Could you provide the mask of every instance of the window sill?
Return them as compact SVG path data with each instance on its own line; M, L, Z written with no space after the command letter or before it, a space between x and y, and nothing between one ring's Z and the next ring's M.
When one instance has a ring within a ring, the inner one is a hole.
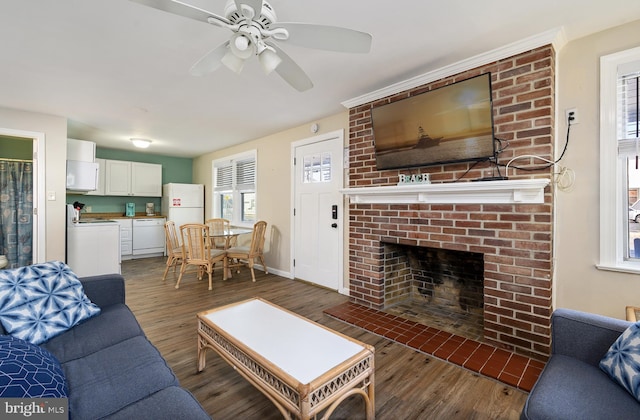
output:
M611 264L596 264L596 268L599 270L633 274L640 274L640 263L624 262L625 263Z

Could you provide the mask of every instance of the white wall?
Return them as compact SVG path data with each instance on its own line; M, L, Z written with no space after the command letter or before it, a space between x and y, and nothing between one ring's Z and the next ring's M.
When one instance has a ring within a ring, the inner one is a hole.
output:
M257 203L258 219L268 221L268 226L265 244L265 262L274 274L286 276L290 275L291 253L290 245L292 204L291 199L292 162L291 157L291 143L308 138L341 129L345 130L345 144L348 137L348 112L345 108L343 112L314 122L319 125L319 132L315 134L311 133L310 128L313 122L233 147L200 156L193 161L193 182L205 184L206 203L205 218L211 217L212 207L212 161L249 150L257 149L257 178L258 182Z
M640 20L570 42L559 52L557 69L558 117L557 148L562 149L566 133L566 125L563 121L565 109L576 107L579 113L580 124L572 126L570 144L562 164L576 171L575 189L569 192L557 191L556 214L556 245L555 308L563 307L597 313L618 318L625 318L625 305L640 306L640 275L597 270L595 266L599 258L599 63L600 56L639 46Z
M55 116L0 107L0 127L7 129L44 133L46 146L45 173L46 171L45 192L55 192L56 199L52 201L46 201L46 220L45 224L46 236L46 246L45 257L47 261L54 260L65 260L65 237L66 227L65 222L66 172L66 156L67 122L66 118Z

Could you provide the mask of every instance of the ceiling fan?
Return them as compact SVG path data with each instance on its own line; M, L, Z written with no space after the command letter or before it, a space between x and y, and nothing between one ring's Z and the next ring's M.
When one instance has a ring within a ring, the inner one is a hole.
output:
M207 53L191 67L190 74L200 76L215 70L222 64L239 74L246 60L256 55L266 75L275 70L286 82L299 91L306 91L312 87L313 83L303 70L283 51L272 41L280 41L310 48L332 51L352 53L366 53L370 50L372 38L370 34L341 27L304 23L278 22L272 6L266 0L228 0L225 6L224 17L177 0L130 0L138 3L164 11L229 29L233 32L230 39Z

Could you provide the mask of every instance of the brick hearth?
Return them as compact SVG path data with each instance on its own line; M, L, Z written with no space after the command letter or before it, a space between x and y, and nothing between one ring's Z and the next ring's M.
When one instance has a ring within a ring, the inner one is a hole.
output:
M384 242L480 253L484 258L484 340L500 347L543 360L549 355L552 282L553 224L552 186L545 188L544 204L350 204L349 251L350 294L353 302L375 309L384 309ZM349 188L396 185L400 174L429 173L433 183L470 180L494 174L488 161L477 164L451 164L413 169L376 171L370 112L372 107L404 98L487 72L492 72L495 135L506 149L497 158L502 166L515 156L534 154L549 159L553 159L554 125L554 72L555 56L552 46L547 46L471 70L386 98L350 109L349 150ZM509 179L551 178L551 168L530 172L519 170L508 173ZM518 167L539 168L542 164L539 160L523 159L512 163Z

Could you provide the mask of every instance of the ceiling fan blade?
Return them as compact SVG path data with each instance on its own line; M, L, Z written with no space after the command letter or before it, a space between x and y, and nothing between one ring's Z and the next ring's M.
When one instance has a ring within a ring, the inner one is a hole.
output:
M289 33L289 37L286 41L289 43L305 47L331 51L353 53L369 53L371 46L372 36L367 33L345 28L332 26L303 23L288 22L284 23L278 22L276 26L286 29Z
M210 51L201 58L193 65L189 71L190 74L194 76L202 76L211 72L215 71L222 63L221 61L228 49L229 42L228 41L223 44L217 47Z
M263 0L235 0L237 10L243 15L247 18L252 19L255 17L259 17L262 11ZM243 4L252 8L254 12L254 16L247 16L244 12L241 6Z
M301 92L308 90L313 87L313 83L306 74L286 53L276 46L270 43L269 46L275 49L277 55L283 60L274 70L288 83L297 90Z
M215 14L210 12L177 0L129 0L131 1L160 10L207 23L212 23L208 20L212 18L227 25L231 25L230 21L224 17Z

